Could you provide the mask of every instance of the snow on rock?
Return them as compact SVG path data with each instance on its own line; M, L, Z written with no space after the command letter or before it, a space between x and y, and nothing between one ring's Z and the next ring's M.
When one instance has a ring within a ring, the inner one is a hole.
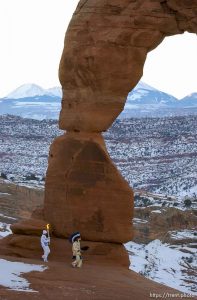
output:
M197 234L195 230L190 230L184 229L186 230L176 231L171 231L169 232L171 236L172 239L180 240L185 239L196 239L197 242Z
M0 222L0 238L3 237L7 236L11 234L12 234L12 232L10 228L10 224L8 224Z
M143 219L137 218L133 218L133 224L147 223L148 221Z
M0 198L1 196L10 195L9 193L1 192L0 193Z
M146 245L144 244L138 244L134 242L128 242L125 247L129 253L130 261L130 269L144 276L157 282L178 290L182 292L194 295L197 295L196 276L195 269L197 266L197 256L195 252L189 253L185 253L181 251L181 247L179 246L171 248L169 244L163 244L159 239L153 241ZM187 274L187 269L189 271Z
M3 214L1 213L0 212L0 217L1 217L8 219L15 220L17 219ZM11 194L3 193L9 195Z
M0 270L4 270L0 274L0 285L1 285L8 288L12 290L18 291L31 292L36 292L36 291L30 288L29 289L30 284L25 278L21 277L22 274L34 271L42 272L48 268L42 265L27 264L25 263L8 261L3 259L0 259Z

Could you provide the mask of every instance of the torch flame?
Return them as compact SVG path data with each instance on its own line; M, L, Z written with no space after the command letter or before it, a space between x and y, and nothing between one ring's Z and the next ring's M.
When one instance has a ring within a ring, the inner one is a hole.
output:
M47 229L48 231L49 229L50 224L48 224L46 225Z

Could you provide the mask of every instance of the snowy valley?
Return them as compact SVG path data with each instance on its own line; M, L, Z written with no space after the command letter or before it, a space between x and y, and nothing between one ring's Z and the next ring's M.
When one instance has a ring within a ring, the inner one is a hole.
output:
M104 135L108 151L111 157L123 176L136 191L136 205L140 206L142 201L139 199L143 196L149 198L149 204L157 202L162 205L161 197L169 205L179 206L183 204L183 199L188 198L191 200L193 206L196 206L197 184L197 171L196 167L197 157L197 116L189 116L187 117L157 118L149 118L116 120L112 126ZM0 147L1 167L0 172L6 175L6 177L17 182L36 183L43 186L47 163L49 147L53 139L64 132L58 129L57 121L53 120L44 120L40 121L31 119L25 119L15 116L0 116L0 124L1 140Z

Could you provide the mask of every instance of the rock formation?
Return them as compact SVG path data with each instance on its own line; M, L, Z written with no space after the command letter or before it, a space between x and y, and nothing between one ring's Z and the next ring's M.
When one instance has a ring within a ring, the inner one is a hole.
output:
M116 168L113 164L106 150L104 141L100 134L78 133L68 133L56 139L50 149L50 154L46 185L44 213L47 219L52 225L54 233L58 236L68 236L74 231L79 230L85 240L96 241L119 242L124 242L131 239L131 223L132 203L133 199L132 193L126 181L120 175Z
M106 131L123 109L128 92L135 86L141 77L143 72L143 67L147 53L161 43L166 36L183 33L185 31L197 33L197 19L196 14L197 4L197 0L124 0L120 1L114 0L81 0L72 19L65 38L65 44L60 64L59 76L63 91L62 108L60 116L60 128L70 131L77 130L77 131L98 132Z
M92 241L105 241L121 243L132 239L131 226L133 195L127 183L121 176L111 161L107 152L101 135L102 131L106 131L123 109L128 92L136 85L143 73L143 67L148 51L152 50L167 36L182 33L186 31L197 33L197 1L191 0L95 0L81 0L74 14L66 34L64 48L60 64L59 75L63 90L62 109L60 115L60 128L68 132L54 141L51 147L46 181L45 204L45 217L52 225L57 236L68 236L73 230L79 230L85 239Z
M57 138L50 147L49 162L46 179L44 207L44 217L41 210L36 212L31 220L26 220L12 226L13 234L1 240L0 253L6 255L14 255L31 258L41 258L40 237L43 228L49 221L53 232L57 237L66 237L75 230L80 230L83 239L90 246L90 250L87 254L87 287L96 286L99 278L100 285L97 292L92 295L97 299L103 299L107 297L117 299L130 299L130 294L135 299L146 299L150 296L150 292L163 293L167 288L143 279L139 275L133 274L131 279L131 272L125 269L128 264L128 257L121 244L132 239L132 223L133 193L128 184L119 173L108 155L102 135L103 131L107 130L123 109L127 94L136 85L143 73L143 67L147 53L161 43L165 36L177 34L187 31L197 33L197 0L81 0L72 19L66 35L64 48L60 64L59 75L63 90L62 109L60 115L60 128L66 131L64 135ZM65 240L53 238L51 244L52 250L51 259L64 264L54 264L56 271L63 267L61 277L57 278L57 272L50 273L51 266L43 276L41 282L42 298L49 299L51 296L51 288L46 289L46 282L52 283L51 278L57 280L58 287L52 297L60 290L60 281L67 288L68 282L74 282L75 289L69 287L58 299L64 299L70 289L72 296L81 298L86 273L66 271L65 262L69 265L71 247ZM50 293L47 297L44 293L42 287ZM112 281L114 283L106 288L105 284ZM76 274L82 277L81 284ZM38 281L35 276L35 286Z
M27 218L27 219L31 217L32 213L38 206L43 207L44 193L43 189L39 188L28 187L20 185L19 185L0 179L0 196L1 214L7 216L11 217L14 219L22 219Z
M180 241L184 244L191 242L196 242L186 237L181 240L173 240L170 233L172 231L180 231L186 229L191 231L197 226L196 214L195 210L181 210L174 207L162 207L152 206L150 207L139 208L135 207L134 217L135 217L133 224L134 230L134 242L142 244L146 244L154 240L158 239L164 243L174 244L178 241L180 244ZM159 210L162 213L158 213Z

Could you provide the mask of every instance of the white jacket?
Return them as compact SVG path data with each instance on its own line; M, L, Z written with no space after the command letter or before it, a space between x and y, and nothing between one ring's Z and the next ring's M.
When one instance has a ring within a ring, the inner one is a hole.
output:
M50 242L50 237L47 238L45 234L42 234L41 239L41 244L43 248L48 246Z

